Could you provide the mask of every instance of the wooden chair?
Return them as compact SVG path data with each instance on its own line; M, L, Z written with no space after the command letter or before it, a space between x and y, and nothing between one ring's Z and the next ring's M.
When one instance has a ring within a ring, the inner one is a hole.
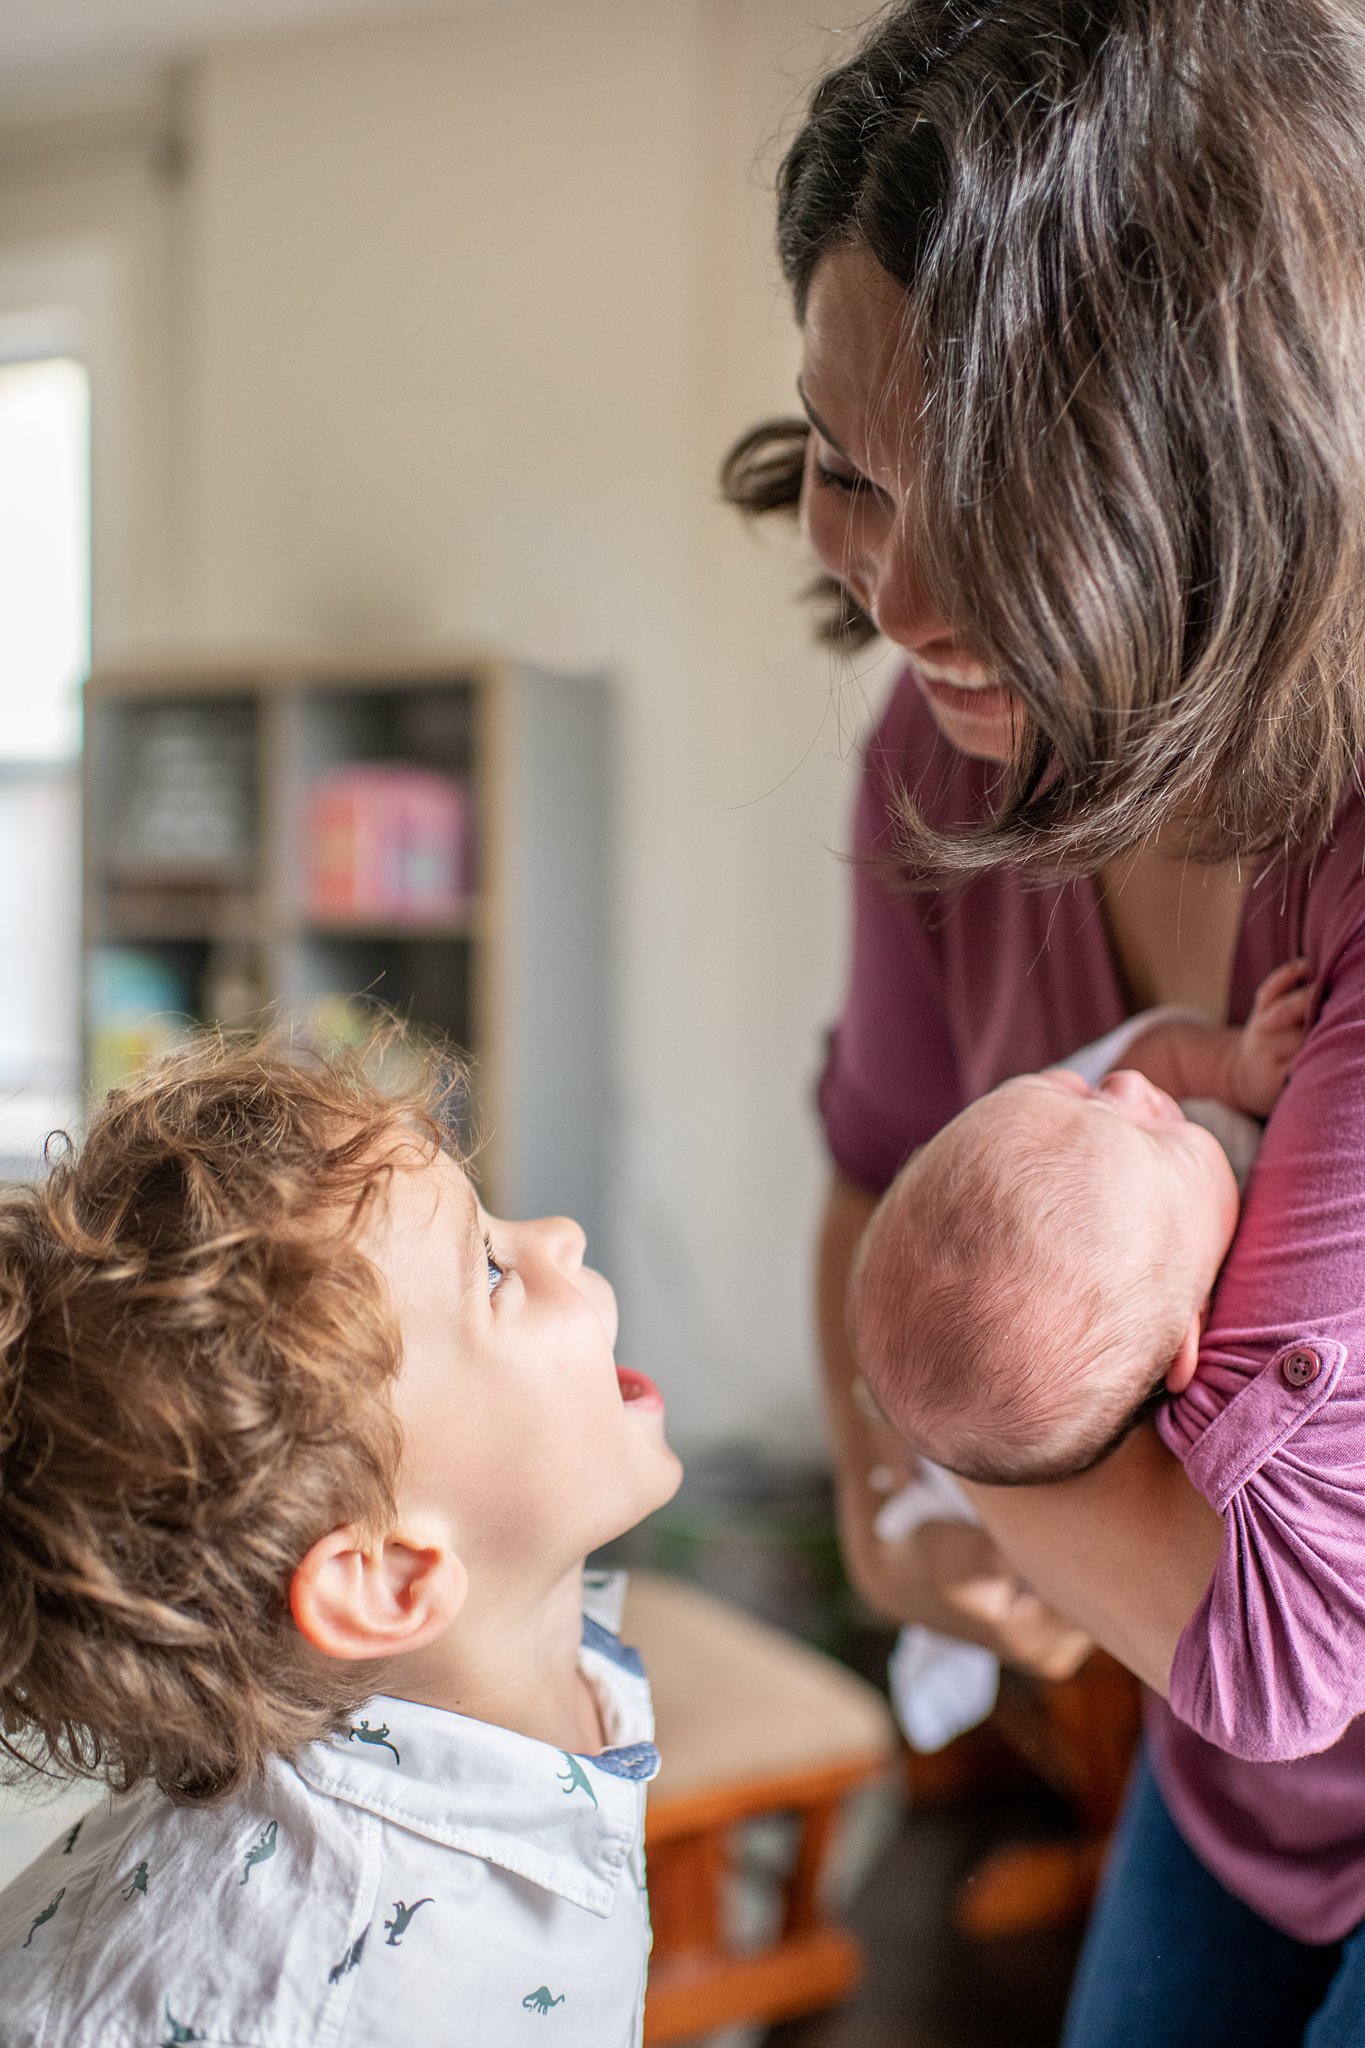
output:
M1096 1651L1072 1679L1051 1684L1021 1684L1004 1690L994 1718L996 1728L1016 1754L1070 1803L1080 1826L1075 1839L1002 1846L984 1860L960 1893L954 1918L964 1933L981 1937L1032 1932L1085 1920L1092 1904L1112 1828L1117 1818L1140 1731L1140 1691L1136 1679L1104 1652Z
M913 1804L948 1805L1020 1781L1025 1772L1044 1779L1074 1811L1078 1831L1062 1839L1007 1843L988 1854L961 1885L953 1914L960 1931L976 1939L1037 1932L1082 1921L1089 1913L1110 1833L1119 1812L1140 1730L1141 1709L1138 1682L1106 1653L1097 1650L1072 1679L1050 1684L1007 1675L991 1721L931 1756L906 1755L907 1779Z
M631 1577L622 1635L643 1654L653 1684L662 1768L649 1793L646 1836L654 1940L645 2017L645 2042L656 2048L743 2021L766 2022L815 2011L844 1997L861 1973L861 1944L831 1916L826 1878L841 1805L850 1792L885 1773L897 1746L886 1703L871 1685L809 1647L686 1582L642 1572ZM770 1815L794 1815L800 1833L775 1936L755 1949L741 1944L727 1906L736 1832L749 1822Z

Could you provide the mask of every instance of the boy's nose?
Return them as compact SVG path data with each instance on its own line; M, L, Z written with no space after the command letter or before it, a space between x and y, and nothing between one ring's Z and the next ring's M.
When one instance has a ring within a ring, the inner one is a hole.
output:
M581 1226L571 1218L563 1216L540 1218L535 1227L545 1252L561 1267L573 1269L583 1265L586 1247L586 1236Z

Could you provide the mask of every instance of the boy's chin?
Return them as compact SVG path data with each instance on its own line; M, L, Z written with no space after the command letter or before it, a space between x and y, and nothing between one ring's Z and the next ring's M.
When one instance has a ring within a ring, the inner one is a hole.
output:
M671 1446L665 1445L664 1448L671 1466L666 1486L651 1512L672 1500L678 1491L684 1476L684 1468L681 1460Z
M683 1467L677 1455L667 1443L660 1439L655 1457L650 1460L649 1467L639 1473L637 1483L632 1489L632 1496L611 1519L611 1526L596 1533L591 1548L596 1549L618 1540L662 1508L676 1496L683 1477Z
M666 1442L660 1440L656 1472L650 1474L652 1485L642 1489L643 1504L632 1522L627 1526L632 1527L670 1502L678 1492L683 1476L683 1468L680 1458Z

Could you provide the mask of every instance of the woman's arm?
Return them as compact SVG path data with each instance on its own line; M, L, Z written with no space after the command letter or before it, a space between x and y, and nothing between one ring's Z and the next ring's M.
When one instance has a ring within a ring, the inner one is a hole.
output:
M1061 1486L1012 1495L984 1488L976 1498L986 1523L1038 1589L1071 1611L1135 1671L1166 1692L1174 1713L1213 1745L1251 1761L1289 1761L1328 1748L1365 1709L1365 1043L1365 811L1358 807L1348 829L1315 867L1296 942L1312 961L1320 1002L1252 1171L1238 1235L1218 1284L1195 1379L1150 1431L1139 1433L1093 1473ZM1300 876L1283 886L1288 899L1306 886Z
M1166 1695L1176 1646L1214 1571L1225 1532L1222 1519L1191 1484L1178 1460L1162 1445L1151 1427L1136 1430L1103 1464L1077 1478L1042 1487L988 1487L959 1482L1003 1552L1043 1599L1076 1622L1155 1691Z
M943 751L913 676L903 675L867 748L854 819L852 885L853 928L850 982L820 1085L821 1114L834 1171L818 1238L816 1285L820 1347L843 1554L850 1577L868 1603L891 1620L920 1623L989 1647L1007 1660L1050 1677L1070 1674L1090 1648L1084 1633L1054 1613L1007 1570L986 1532L963 1523L928 1522L902 1542L877 1539L873 1524L886 1493L868 1483L880 1465L889 1480L913 1464L888 1427L854 1399L855 1366L845 1327L847 1285L853 1256L877 1197L907 1157L962 1106L963 1092L943 975L938 924L924 903L889 884L884 865L894 846L902 784L921 782L932 758L937 788L962 777L962 761Z
M872 1527L887 1488L872 1484L879 1467L887 1478L895 1471L908 1479L914 1462L892 1431L855 1399L856 1367L844 1324L847 1283L857 1243L876 1203L871 1195L837 1171L833 1174L820 1233L817 1258L817 1311L828 1428L836 1465L836 1494L841 1546L851 1580L873 1609L900 1623L916 1622L990 1648L1007 1661L1045 1677L1062 1679L1077 1669L1091 1647L1088 1637L1019 1582L988 1537L965 1524L927 1522L904 1541L883 1542Z

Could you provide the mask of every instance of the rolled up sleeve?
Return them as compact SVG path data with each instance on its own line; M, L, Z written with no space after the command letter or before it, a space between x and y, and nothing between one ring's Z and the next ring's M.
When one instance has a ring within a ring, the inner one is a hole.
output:
M1161 1435L1226 1524L1213 1580L1180 1638L1171 1672L1170 1705L1177 1717L1218 1748L1251 1762L1286 1761L1325 1750L1365 1711L1365 1018L1365 904L1358 845L1335 848L1304 906L1303 941L1319 991L1318 1009L1252 1172L1238 1236L1218 1284L1195 1381L1161 1418Z
M1170 1702L1175 1713L1215 1746L1249 1761L1285 1761L1329 1748L1365 1708L1365 1581L1358 1453L1365 1422L1365 1378L1340 1345L1318 1338L1285 1346L1198 1437L1186 1458L1186 1473L1225 1518L1226 1534L1215 1574L1178 1647L1171 1675Z

